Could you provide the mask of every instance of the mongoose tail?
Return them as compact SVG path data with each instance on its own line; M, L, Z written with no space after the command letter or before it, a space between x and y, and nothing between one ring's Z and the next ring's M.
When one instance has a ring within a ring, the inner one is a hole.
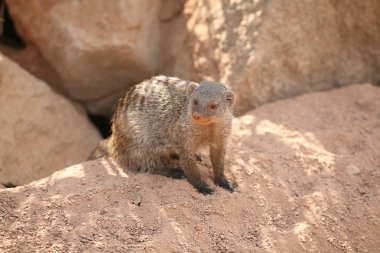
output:
M108 139L104 139L100 141L99 142L96 147L91 153L87 159L88 160L93 160L106 156L110 156L112 152L112 142L111 137L106 138Z

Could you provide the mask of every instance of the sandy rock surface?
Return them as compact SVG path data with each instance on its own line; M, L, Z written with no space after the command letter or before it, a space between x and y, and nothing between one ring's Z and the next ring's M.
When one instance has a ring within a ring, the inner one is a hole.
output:
M233 133L227 159L228 176L237 186L237 192L231 193L219 188L210 196L199 195L193 187L184 180L177 180L155 175L125 173L111 161L106 159L82 163L57 172L49 177L22 187L0 190L0 252L95 252L301 252L380 252L380 88L368 85L357 85L322 93L316 93L265 105L235 120Z
M85 160L100 138L98 131L88 120L83 109L57 94L43 82L32 76L16 64L0 54L0 172L0 183L19 185L28 183L47 176L55 171Z
M240 112L245 111L259 104L310 91L359 82L379 81L380 56L380 2L375 0L342 2L338 0L302 1L264 0L246 1L242 0L232 1L188 0L185 6L184 13L187 18L187 26L192 46L194 65L201 78L210 78L217 79L233 87L239 96L236 109Z

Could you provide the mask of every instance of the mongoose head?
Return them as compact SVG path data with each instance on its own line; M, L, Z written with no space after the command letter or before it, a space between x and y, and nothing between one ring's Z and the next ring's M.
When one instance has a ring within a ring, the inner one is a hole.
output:
M224 86L218 83L211 81L204 81L199 84L195 83L190 83L187 90L189 98L189 111L191 115L193 121L199 124L209 124L216 123L221 120L228 118L232 115L232 108L234 104L235 100L235 94Z

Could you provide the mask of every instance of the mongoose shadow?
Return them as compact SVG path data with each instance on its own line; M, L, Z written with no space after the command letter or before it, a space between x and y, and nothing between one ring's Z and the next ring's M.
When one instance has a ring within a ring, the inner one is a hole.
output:
M123 168L137 172L146 172L160 174L175 178L186 178L200 193L211 194L214 190L203 180L196 161L198 152L201 148L209 147L211 164L214 172L214 183L231 192L235 191L225 177L224 168L224 160L228 139L230 135L233 115L233 107L235 99L235 94L220 83L205 81L198 83L182 80L175 77L158 76L144 81L130 89L124 97L120 99L114 108L112 119L112 135L107 139L100 142L88 159L94 159L102 156L109 155Z

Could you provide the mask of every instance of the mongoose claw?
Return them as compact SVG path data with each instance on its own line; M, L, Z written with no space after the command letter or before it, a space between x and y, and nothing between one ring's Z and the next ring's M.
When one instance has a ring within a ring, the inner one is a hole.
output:
M199 192L205 195L209 195L213 193L214 191L213 189L207 186L201 188L197 188L198 192Z
M223 178L219 179L216 179L215 182L216 185L219 186L232 193L233 192L235 192L235 189L232 187L231 186L227 179Z
M169 177L175 179L185 179L186 177L183 171L184 170L176 169L171 169L169 173Z
M193 183L193 185L198 191L198 192L203 194L206 195L212 194L214 191L215 190L211 188L206 184L200 181L199 181L195 183Z

